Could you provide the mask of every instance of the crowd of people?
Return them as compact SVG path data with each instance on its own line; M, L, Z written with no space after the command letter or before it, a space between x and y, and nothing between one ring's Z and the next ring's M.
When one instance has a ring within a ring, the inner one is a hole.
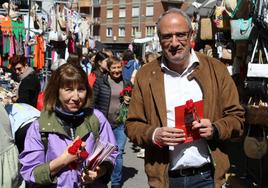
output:
M112 51L107 49L81 56L75 54L71 55L67 61L52 66L52 74L42 93L40 111L36 109L41 87L35 72L26 62L26 58L22 56L14 56L10 61L11 69L17 74L19 81L17 92L12 104L0 105L1 120L0 125L0 134L4 140L0 145L1 170L6 170L0 181L0 187L36 187L40 186L51 187L107 187L109 180L112 188L122 188L122 178L123 156L127 137L141 149L138 156L144 158L149 187L161 188L168 187L189 187L220 188L224 183L224 176L230 165L224 149L226 141L232 138L241 136L243 130L244 116L244 111L239 102L239 98L236 87L224 64L213 58L194 51L191 47L191 42L193 31L190 18L182 11L178 9L170 9L161 16L157 23L157 30L162 50L162 54L151 52L146 53L143 63L137 59L131 49L126 49L120 57L114 55ZM186 104L188 100L204 102L203 116L191 116L190 120L191 131L197 132L199 138L186 143L186 130L177 127L175 108ZM88 168L87 156L92 154L97 147L97 141L111 144L117 148L99 165L95 169ZM127 108L127 119L119 122L119 114L122 106ZM19 123L14 121L17 115L21 116ZM127 86L132 89L123 92Z

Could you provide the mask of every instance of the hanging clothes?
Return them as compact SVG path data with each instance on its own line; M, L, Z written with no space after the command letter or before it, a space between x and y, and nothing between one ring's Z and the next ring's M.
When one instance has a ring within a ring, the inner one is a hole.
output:
M4 34L3 37L3 48L4 46L3 52L3 56L4 64L2 64L6 67L8 67L9 63L8 56L9 58L10 44L10 38L8 34Z
M13 56L15 53L15 40L13 35L11 33L9 36L10 43L9 54L9 58L13 57Z
M20 39L19 38L20 33L22 37L22 40L25 40L25 26L24 22L20 22L12 20L13 33L15 37L16 40Z
M73 38L71 36L68 41L68 51L71 55L71 53L75 53L75 42Z
M12 32L12 27L11 18L8 16L4 17L0 17L0 23L1 29L3 33L7 33L8 34Z
M37 42L34 48L34 67L38 69L39 70L43 68L44 66L45 54L44 45L44 41L43 36L35 36L35 41Z
M3 53L3 49L2 36L3 35L1 29L1 25L0 28L0 55L4 54Z
M32 53L33 54L34 52L34 45L28 45L28 41L30 41L32 39L31 36L29 36L25 37L29 39L25 42L25 57L27 57L27 64L32 67L34 67L34 62Z
M19 55L23 55L24 53L24 45L22 37L22 35L23 34L19 33L18 38L19 39L15 40L16 46L15 44L16 48L15 47L16 50L16 54Z

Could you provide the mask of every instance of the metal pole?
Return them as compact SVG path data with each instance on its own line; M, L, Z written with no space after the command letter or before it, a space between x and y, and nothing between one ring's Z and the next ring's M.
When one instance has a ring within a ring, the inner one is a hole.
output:
M8 17L10 13L10 2L11 4L10 0L8 2Z
M32 0L28 0L29 7L28 10L29 11L28 14L28 29L27 38L28 36L27 40L28 40L30 33L29 34L30 30L30 16L31 8Z
M94 0L91 0L92 4L91 2L92 8L91 6L92 10L92 18L91 31L91 35L93 38L94 30L93 32L94 28Z

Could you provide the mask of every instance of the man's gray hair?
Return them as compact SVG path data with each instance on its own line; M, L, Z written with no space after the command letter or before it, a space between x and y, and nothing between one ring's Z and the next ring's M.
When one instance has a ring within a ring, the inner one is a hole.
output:
M169 14L174 13L180 15L184 17L188 25L190 31L192 31L192 26L190 17L182 10L177 8L172 8L170 9L165 12L159 17L157 22L156 23L157 29L157 33L160 40L161 38L160 27L160 23L163 17Z

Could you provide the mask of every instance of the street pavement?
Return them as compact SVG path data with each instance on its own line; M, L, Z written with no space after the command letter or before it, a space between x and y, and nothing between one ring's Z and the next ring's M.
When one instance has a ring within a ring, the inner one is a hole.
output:
M127 142L125 148L125 153L123 156L124 161L123 164L123 188L147 188L149 187L147 183L147 176L145 175L144 168L144 159L140 158L137 158L137 148L134 147L132 143L127 140ZM110 183L109 186L107 187L110 187Z

